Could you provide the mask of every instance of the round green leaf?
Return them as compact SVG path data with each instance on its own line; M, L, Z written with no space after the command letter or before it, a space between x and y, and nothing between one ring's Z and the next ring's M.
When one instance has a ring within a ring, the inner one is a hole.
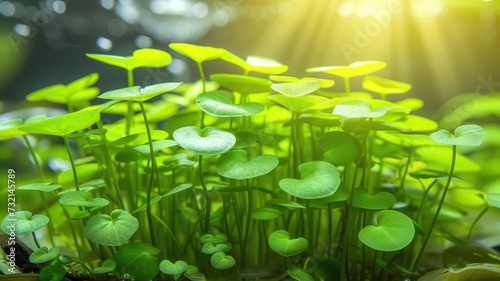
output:
M60 136L65 136L70 134L76 131L80 131L89 127L95 123L100 119L100 113L96 111L86 110L83 110L59 116L50 118L40 121L22 125L19 129L26 132L36 134L42 134Z
M204 243L201 250L204 254L210 255L214 254L218 252L225 252L231 249L231 244L229 243L221 243L215 244L208 242L209 243Z
M451 145L455 145L478 146L482 144L483 138L481 131L483 131L483 128L477 125L464 125L456 128L454 136L448 130L441 130L430 135L430 138L434 141L438 143Z
M301 164L298 168L302 179L292 179L288 178L280 180L279 185L282 190L293 196L304 199L316 199L325 197L334 194L341 182L339 173L335 166L325 161L313 161Z
M390 94L403 94L408 92L412 87L410 84L396 81L376 76L371 75L365 77L362 84L363 88L374 92L379 94L383 96Z
M124 246L117 251L113 257L116 263L115 271L127 279L146 280L151 280L159 273L159 266L158 255L160 250L148 244L138 242L134 242Z
M278 83L280 84L273 83L271 87L273 90L282 94L289 97L297 97L306 95L312 93L316 91L320 88L320 82L317 80L304 80L304 81L285 83Z
M413 239L415 232L415 228L411 219L405 215L397 211L389 210L385 210L378 213L376 218L377 222L377 225L370 225L365 227L360 231L358 236L362 243L373 249L381 251L395 251L400 250L410 244Z
M250 160L247 159L247 152L244 150L238 149L236 150L231 150L222 155L217 162L216 168L218 173L225 177L233 179L248 179L267 174L277 167L279 160L275 155L260 155L255 157Z
M48 263L44 265L39 274L40 275L39 280L42 281L54 281L63 280L66 273L66 269L61 263L57 262L51 262L53 263ZM24 276L20 277L24 279Z
M284 230L277 230L272 233L269 237L268 241L271 248L273 250L279 254L284 257L290 257L299 254L305 250L306 250L308 246L308 242L305 238L301 237L293 239L290 238L290 234Z
M175 275L184 273L188 268L189 267L188 263L182 260L179 260L174 263L168 260L162 260L160 263L159 267L160 271L166 274L171 275Z
M209 243L216 244L225 243L228 241L228 237L224 234L222 233L220 233L215 235L211 234L206 234L201 236L200 238L200 242L203 243Z
M130 70L137 68L144 67L148 67L155 68L164 67L170 64L173 58L166 52L161 50L149 48L135 50L133 54L134 55L125 57L120 56L97 54L87 54L87 57L110 65Z
M374 195L370 195L368 191L364 188L356 188L353 193L353 206L357 208L371 210L380 210L392 207L396 203L396 199L391 193L387 192L380 192Z
M109 201L103 198L92 198L92 196L89 192L85 191L68 191L63 194L59 199L59 203L64 206L87 207L87 208L96 207L103 207L108 205Z
M228 269L234 266L235 265L235 261L233 257L225 254L224 252L218 252L214 254L213 254L211 258L210 259L211 264L215 269L220 270Z
M361 154L361 145L359 141L354 137L350 134L340 131L331 131L333 132L328 132L321 136L318 141L318 144L321 149L325 151L323 155L323 159L331 163L335 166L343 166L358 159Z
M128 163L129 162L133 162L137 161L141 159L141 153L134 149L122 149L124 150L120 150L115 156L115 160L118 162Z
M234 135L226 131L213 127L207 127L203 129L195 126L181 127L173 132L173 137L181 147L193 153L201 155L214 155L221 154L227 151L235 144L236 140Z
M178 87L182 83L161 83L141 88L140 86L136 86L119 89L106 92L98 96L98 98L112 100L132 101L141 102L151 99L159 95L173 90Z
M200 46L191 44L183 43L172 43L168 45L171 49L189 58L198 63L201 63L205 61L214 60L219 59L225 51L224 49L220 48L216 48L208 46Z
M271 81L263 78L232 74L214 74L210 75L210 79L216 82L222 86L228 89L239 93L243 95L247 95L252 94L269 92L271 89Z
M59 253L59 248L53 248L49 250L47 247L42 247L37 249L30 255L29 260L32 263L38 264L43 263L45 263L54 259L58 257Z
M100 266L93 268L92 272L95 274L104 274L109 273L115 270L116 266L116 262L112 259L107 259L103 261Z
M247 148L251 146L258 141L258 137L255 133L248 131L240 131L235 134L236 140L236 142L232 149L238 149Z
M84 229L86 237L93 242L100 245L111 246L118 246L124 244L135 233L139 226L138 220L127 212L126 211L117 209L117 210L112 211L110 215L102 214L97 215L89 219Z
M257 114L265 110L265 107L261 104L253 102L246 103L242 104L235 104L235 97L233 93L226 91L219 90L215 91L209 92L203 94L199 96L196 100L197 105L205 112L213 116L218 117L234 117L249 116Z
M305 71L310 72L323 72L338 76L345 78L349 78L357 76L360 76L372 73L382 69L386 67L386 63L379 61L361 61L352 63L348 66L332 66L318 67L310 68Z
M33 232L43 227L48 224L49 220L48 216L38 214L32 215L32 213L28 211L18 211L14 213L9 213L4 219L1 224L1 228L4 233L9 234L15 230L15 235L17 236Z

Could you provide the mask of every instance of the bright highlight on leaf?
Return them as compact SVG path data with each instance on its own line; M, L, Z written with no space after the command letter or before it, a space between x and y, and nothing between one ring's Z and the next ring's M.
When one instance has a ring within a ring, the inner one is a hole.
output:
M376 76L370 75L372 76L366 76L363 81L362 86L367 90L369 90L379 94L384 97L389 94L402 94L406 93L411 90L412 86L410 84L396 81Z
M314 92L319 89L321 84L318 80L307 80L303 81L286 83L276 83L272 84L271 88L275 91L280 93L288 97L298 97L306 95Z
M330 66L318 67L310 68L305 71L310 72L323 72L338 76L345 78L349 78L357 76L360 76L372 73L382 69L386 67L386 63L379 61L361 61L352 63L348 66Z
M269 92L271 89L271 81L263 78L246 76L242 75L228 74L210 74L210 79L218 83L223 87L236 92L242 95L247 95L261 93Z
M208 46L200 46L191 44L183 43L172 43L168 45L171 49L189 58L198 63L201 63L205 61L214 60L219 59L225 50L221 48L216 48Z

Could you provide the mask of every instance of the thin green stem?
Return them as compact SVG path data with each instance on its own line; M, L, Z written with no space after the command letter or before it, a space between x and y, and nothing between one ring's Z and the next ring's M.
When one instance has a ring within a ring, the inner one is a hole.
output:
M133 115L133 102L131 101L127 101L127 105L126 122L126 135L129 135L132 123ZM127 83L128 87L133 87L134 85L133 69L127 69Z
M456 145L453 145L452 150L452 157L450 170L447 182L442 195L429 229L427 232L423 242L420 249L411 266L411 270L414 271L420 260L420 259L424 252L427 244L429 240L438 217L441 209L444 203L446 195L452 180L456 161L456 152L457 148Z
M139 102L139 103L145 124L147 136L148 138L148 142L150 153L151 168L150 175L147 186L146 210L149 229L152 246L156 246L156 242L155 237L154 228L151 211L151 198L154 180L154 177L156 169L156 160L154 154L154 150L152 140L151 132L143 102Z
M63 136L64 143L66 148L67 152L71 165L74 179L75 187L76 191L79 191L79 185L78 180L75 163L74 164L74 159L72 155L70 146L68 140L66 136Z
M200 76L200 78L202 82L202 88L204 94L206 91L206 84L205 77L203 69L202 64L201 62L197 62L197 66Z
M486 205L486 206L476 218L473 222L469 230L468 237L467 235L466 245L465 249L467 249L470 245L471 240L473 231L474 228L483 215L489 210L490 206L488 205Z
M181 259L183 259L183 251L173 233L166 223L157 216L153 214L152 215L167 231L170 235L173 242L176 247L177 250L181 256Z
M402 177L401 176L400 190L402 194L404 201L405 195L405 180L408 173L409 168L413 154L414 150L412 146L410 146L408 154L408 159L406 164L404 170Z
M246 250L248 242L248 238L250 233L251 223L251 215L253 203L253 189L250 185L250 183L248 179L246 180L246 184L248 187L248 195L247 200L248 198L247 208L247 212L246 225L243 243L241 246L241 251L242 255L241 258L242 262L242 266L245 266L246 252Z
M207 234L209 230L210 222L211 202L210 194L209 194L203 175L203 156L199 154L199 165L198 170L200 182L201 186L202 186L205 198L205 218L203 230L203 234Z
M41 248L41 247L36 236L35 232L32 232L32 236L34 241L37 248Z

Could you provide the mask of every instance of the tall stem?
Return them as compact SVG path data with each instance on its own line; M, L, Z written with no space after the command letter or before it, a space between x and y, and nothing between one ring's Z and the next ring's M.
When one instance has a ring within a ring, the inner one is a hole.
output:
M150 151L151 169L147 187L146 210L151 240L152 246L156 246L153 222L151 212L151 197L156 169L156 160L154 154L151 132L143 102L139 102L139 103L145 124L148 139L148 143Z
M131 126L133 117L133 102L131 101L127 101L127 105L126 124L126 135L129 135L130 133ZM128 87L130 87L134 86L133 69L127 69L127 83Z
M203 156L199 154L199 171L198 169L200 182L203 189L206 204L205 205L205 220L203 230L203 234L207 234L209 230L210 221L211 203L210 195L206 186L203 175Z
M419 262L420 259L424 251L432 233L434 227L436 223L441 209L444 203L446 195L452 180L455 166L456 158L456 145L453 145L452 150L452 157L450 170L447 182L443 192L443 194L437 207L436 212L430 226L429 230L428 230L420 249L411 267L411 270L414 271Z
M74 179L75 187L76 191L79 191L79 187L77 174L76 169L74 162L74 159L72 155L68 140L66 136L63 136L64 143L67 150L67 152L71 165Z

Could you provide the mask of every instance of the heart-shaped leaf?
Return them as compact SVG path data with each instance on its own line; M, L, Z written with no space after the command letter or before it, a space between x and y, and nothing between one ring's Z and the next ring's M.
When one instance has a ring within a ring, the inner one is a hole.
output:
M361 61L352 63L348 66L332 66L318 67L310 68L305 71L310 72L323 72L338 76L345 78L349 78L357 76L360 76L372 73L382 69L386 67L386 63L379 61Z
M258 56L248 56L246 61L228 51L226 51L221 57L221 59L234 64L244 69L246 73L252 72L256 72L266 74L280 74L285 72L288 70L288 66L284 65L277 61L269 58Z
M218 117L234 117L249 116L257 114L265 110L265 108L262 104L258 103L252 102L241 104L235 104L235 97L233 93L226 91L219 90L205 93L199 96L196 100L197 105L205 112L213 116Z
M376 76L371 75L365 77L362 84L363 88L374 92L379 94L383 96L390 94L403 94L408 92L412 87L410 84L396 81Z
M396 199L391 193L387 192L380 192L374 195L370 195L368 191L364 188L355 188L353 195L353 206L357 208L369 210L381 210L392 207L396 203Z
M225 51L224 49L220 48L216 48L208 46L200 46L191 44L183 43L172 43L168 45L171 49L189 58L198 63L201 63L205 61L214 60L219 59Z
M109 201L103 198L92 198L92 196L89 192L85 191L68 191L63 194L59 199L59 203L64 206L87 207L87 208L96 207L103 207L108 205Z
M272 84L271 88L275 91L289 97L297 97L306 95L312 93L316 91L320 88L320 82L317 80L306 80L304 81L286 83Z
M307 95L293 98L282 95L272 95L267 97L292 111L299 113L305 112L309 110L318 110L325 109L333 107L331 100L325 97L314 95Z
M151 99L161 94L169 92L173 90L178 87L182 83L162 83L141 88L140 86L136 86L119 89L106 92L98 96L98 98L112 100L130 101L143 102L147 100Z
M365 227L359 232L358 236L362 243L373 249L381 251L398 251L410 244L413 239L415 232L415 228L412 220L405 215L397 211L389 210L385 210L378 213L376 217L377 225L370 225Z
M271 91L271 81L263 78L232 74L214 74L210 75L210 79L216 82L222 86L228 89L239 93L242 95L247 95L259 93L265 93Z
M182 260L179 260L174 263L168 260L162 260L160 263L159 267L160 271L168 275L175 275L184 273L188 268L189 267L188 263Z
M135 233L139 226L138 220L127 212L123 210L119 209L112 211L110 215L102 214L97 215L89 219L84 229L86 237L93 242L100 245L111 246L119 246L125 243Z
M96 111L86 110L83 110L59 116L50 118L40 121L22 125L19 129L26 132L36 134L40 134L60 136L65 136L70 134L76 131L80 131L89 127L95 123L100 119L100 113Z
M219 174L225 177L233 179L248 179L267 174L277 167L279 160L275 155L260 155L255 157L250 160L247 159L247 153L245 150L237 149L235 150L231 150L222 155L217 162L216 169Z
M4 233L10 233L14 231L16 236L31 233L43 227L48 224L49 220L48 216L38 214L32 215L32 213L28 211L16 211L16 212L8 214L4 219L1 224L1 228Z
M134 55L125 57L120 56L97 54L87 54L87 57L110 65L130 70L137 68L144 67L148 67L155 68L164 67L170 64L173 58L166 52L161 50L149 48L135 50L133 54Z
M173 132L173 137L181 147L195 154L212 156L214 155L221 154L227 151L235 144L236 140L234 135L226 131L213 127L207 127L203 129L195 126L181 127Z
M277 230L272 233L269 237L268 241L271 248L273 250L279 254L284 257L290 257L299 254L305 250L306 250L308 246L308 242L305 238L301 237L293 239L290 238L290 234L284 230Z
M325 151L323 155L323 159L331 163L335 166L343 166L358 159L361 154L361 145L359 141L354 137L350 134L340 131L331 131L333 132L328 132L321 136L318 141L318 144L321 149Z
M49 250L47 247L43 247L36 249L29 257L29 261L32 263L38 264L45 263L54 259L58 257L59 255L59 248L53 248Z
M335 193L341 181L339 173L335 166L325 161L314 161L308 162L299 165L298 169L301 175L301 179L292 179L288 178L280 180L279 185L282 190L293 196L304 199L316 199L326 197Z
M122 276L128 276L138 280L152 280L159 273L159 266L158 255L161 251L153 246L143 243L135 242L125 245L117 251L113 257L116 263L115 271Z
M456 128L454 135L446 130L441 130L430 135L430 138L434 141L441 144L455 145L476 146L481 145L483 138L481 131L483 131L483 128L477 125L464 125Z
M211 234L205 234L200 237L200 242L203 243L209 243L216 244L225 243L228 241L228 237L224 234L222 233L220 233L215 235Z
M218 252L225 252L231 249L231 244L229 243L221 243L215 244L208 242L209 243L204 243L201 250L203 252L202 253L210 255L214 254Z
M52 181L47 181L43 182L38 182L25 185L17 187L17 190L35 190L45 192L51 192L58 189L62 187L61 185L53 184L52 185Z
M112 259L107 259L103 261L100 266L93 268L92 272L95 274L104 274L109 273L115 270L116 266L116 262Z
M234 266L235 265L235 261L233 257L225 254L224 252L218 252L214 254L213 254L211 258L210 259L211 264L215 269L220 270L228 269Z

